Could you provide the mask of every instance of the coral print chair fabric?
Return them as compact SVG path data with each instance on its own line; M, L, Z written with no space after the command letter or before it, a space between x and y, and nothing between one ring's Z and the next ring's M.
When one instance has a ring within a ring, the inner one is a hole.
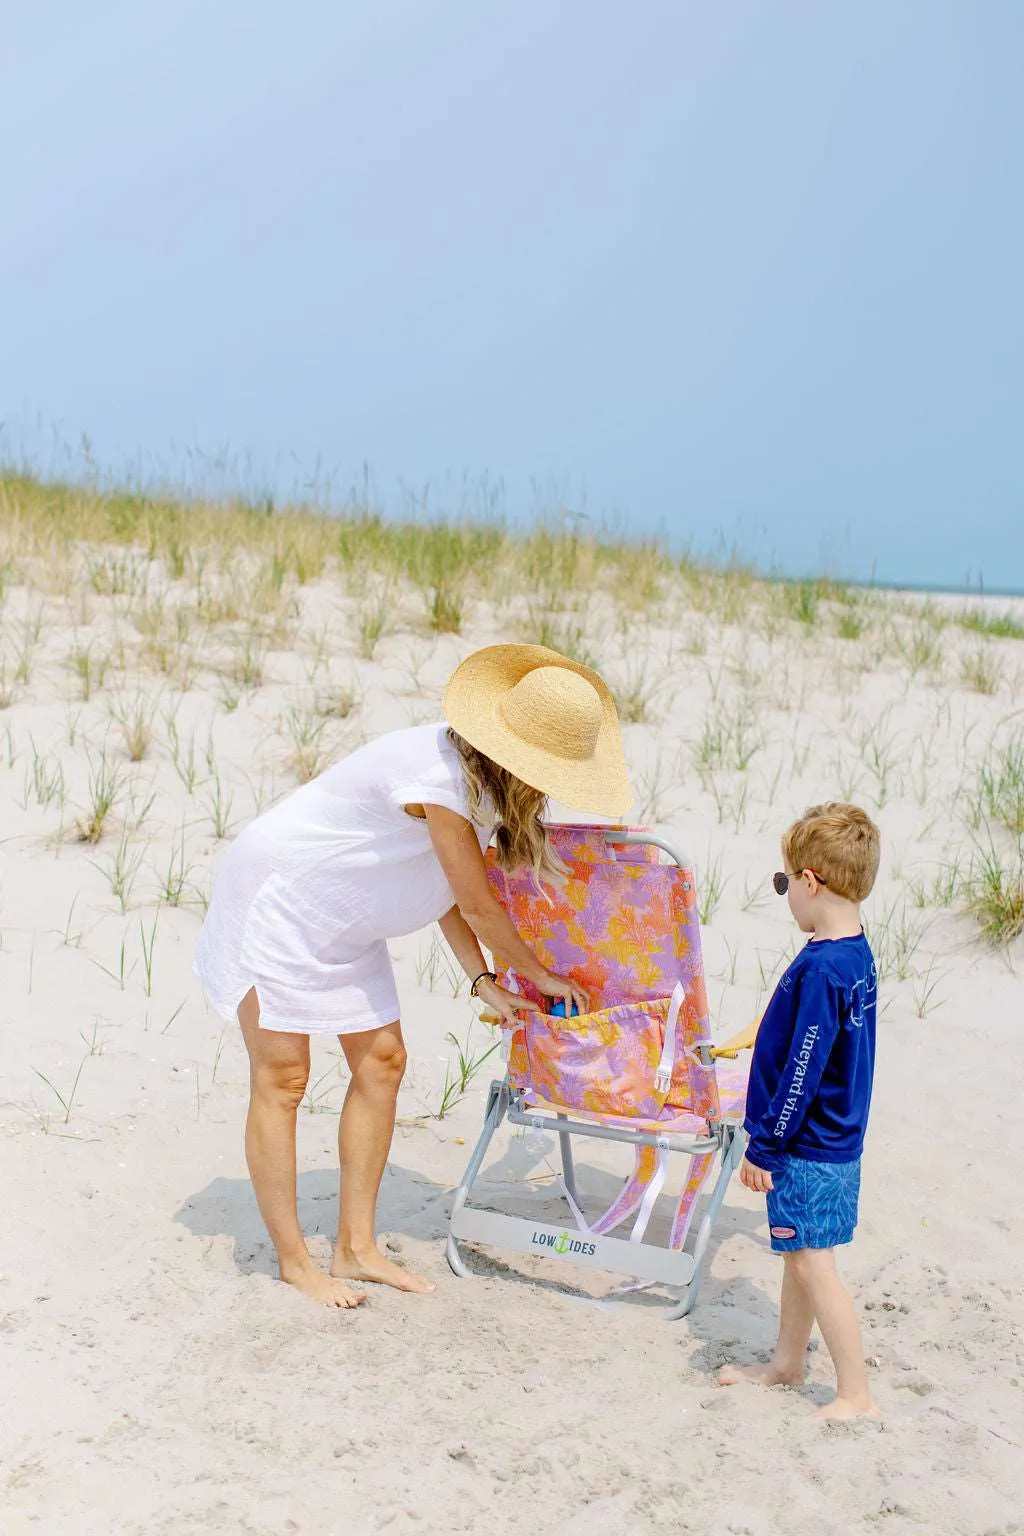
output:
M747 1071L739 1064L724 1070L700 1062L700 1046L712 1044L692 872L658 862L658 848L644 844L609 844L604 827L549 827L551 844L570 872L563 888L537 885L529 875L502 873L489 854L489 879L520 934L553 973L569 976L587 989L595 1008L585 1015L566 1019L531 1013L507 1037L509 1084L526 1100L604 1123L627 1120L635 1127L700 1131L708 1120L743 1115ZM610 1208L587 1229L606 1234L637 1212L633 1236L639 1239L667 1174L667 1154L650 1147L636 1147L634 1172ZM703 1185L716 1161L713 1154L693 1157L672 1225L669 1246L681 1249ZM504 984L546 1007L545 1000L496 956Z
M555 974L569 975L588 991L596 1008L584 1016L565 1019L530 1014L513 1032L508 1046L511 1085L549 1104L583 1114L676 1121L680 1116L717 1117L720 1109L715 1070L701 1064L695 1047L711 1041L693 878L689 871L658 863L658 849L644 844L609 845L602 827L551 827L551 844L570 871L564 887L538 886L528 875L505 875L490 858L489 879L523 939ZM546 1007L544 1000L525 980L504 967L506 983ZM666 1056L665 1033L671 1018L674 1036ZM658 1086L658 1068L669 1065L669 1079Z

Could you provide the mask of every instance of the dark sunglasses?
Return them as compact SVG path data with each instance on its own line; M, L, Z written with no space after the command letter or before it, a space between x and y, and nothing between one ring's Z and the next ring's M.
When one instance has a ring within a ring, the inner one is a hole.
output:
M819 884L827 888L827 882L814 870L796 871L792 876L782 871L777 872L772 876L772 881L775 892L781 896L787 893L791 879L796 879L805 872L812 873Z

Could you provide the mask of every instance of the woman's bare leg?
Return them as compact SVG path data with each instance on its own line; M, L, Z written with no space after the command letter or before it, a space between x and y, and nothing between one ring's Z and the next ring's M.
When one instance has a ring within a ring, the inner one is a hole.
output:
M366 1297L320 1271L308 1252L298 1219L296 1191L296 1115L309 1075L309 1041L307 1036L260 1030L257 994L252 988L239 1006L238 1016L250 1061L250 1098L245 1135L246 1157L260 1211L276 1250L281 1279L326 1305L345 1308L356 1305Z
M408 1292L430 1292L436 1287L392 1262L376 1247L375 1220L377 1198L392 1139L398 1091L406 1063L406 1053L398 1020L383 1028L339 1037L352 1074L339 1124L339 1157L341 1168L338 1235L331 1275L384 1283Z

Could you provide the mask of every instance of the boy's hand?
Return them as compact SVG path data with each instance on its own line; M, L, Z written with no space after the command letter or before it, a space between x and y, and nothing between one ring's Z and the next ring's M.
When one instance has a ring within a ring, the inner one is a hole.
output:
M741 1166L739 1175L740 1181L743 1185L754 1192L761 1193L766 1193L773 1188L772 1176L770 1171L762 1169L751 1163L744 1157Z

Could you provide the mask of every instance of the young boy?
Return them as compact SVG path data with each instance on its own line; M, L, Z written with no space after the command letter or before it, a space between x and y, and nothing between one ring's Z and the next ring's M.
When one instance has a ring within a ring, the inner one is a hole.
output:
M817 1320L837 1373L837 1396L819 1414L830 1419L878 1413L870 1393L856 1313L836 1271L834 1248L851 1241L856 1223L861 1157L871 1093L875 1046L877 976L873 956L862 930L859 905L872 890L879 864L880 832L864 811L852 805L832 802L810 808L782 837L784 869L773 877L776 893L788 895L790 909L800 929L812 937L785 972L763 1016L753 1052L745 1124L749 1139L739 1178L748 1189L766 1193L772 1251L784 1254L778 1340L768 1365L723 1368L720 1383L802 1384L811 1329Z

